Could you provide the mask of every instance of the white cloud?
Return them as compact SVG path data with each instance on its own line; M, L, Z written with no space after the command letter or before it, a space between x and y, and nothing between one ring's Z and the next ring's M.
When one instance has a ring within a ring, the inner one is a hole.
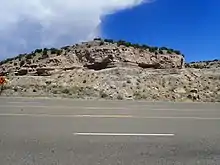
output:
M60 46L64 44L68 44L88 39L97 35L100 33L99 26L101 22L100 18L110 13L113 13L119 10L129 8L140 4L149 0L2 0L0 7L0 51L1 51L7 54L16 53L38 47ZM5 55L0 54L0 58Z

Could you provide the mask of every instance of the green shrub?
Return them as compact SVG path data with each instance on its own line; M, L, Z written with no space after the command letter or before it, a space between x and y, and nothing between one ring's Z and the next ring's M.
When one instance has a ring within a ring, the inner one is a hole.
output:
M71 93L70 92L68 88L67 90L66 88L62 90L62 93L67 94Z
M172 54L173 52L170 50L167 51L168 54Z
M118 100L123 100L123 96L119 94L117 97Z
M103 39L99 38L94 38L94 41L101 41Z
M151 53L156 52L158 49L158 47L150 47L149 50Z
M62 54L62 50L58 50L57 53L57 55L61 55Z
M126 42L122 40L118 40L120 41L117 41L117 44L118 46L125 45Z
M178 50L174 50L174 53L178 55L181 55L181 52Z
M33 54L27 54L26 57L26 59L32 59L33 58Z
M68 50L69 48L69 46L65 46L60 49L64 50Z
M125 46L128 47L132 46L133 45L129 42L125 42Z
M166 47L161 47L160 50L168 50L168 48Z
M33 52L38 53L40 53L44 50L40 49L37 49Z
M18 59L19 61L23 60L21 59L27 55L25 54L20 54L15 58Z
M46 58L48 56L47 52L48 54L48 49L46 48L44 48L42 56L42 58Z
M102 40L100 43L100 46L104 45L104 42Z
M159 54L163 54L163 51L161 50L159 50Z
M115 42L111 39L105 39L104 42L113 43Z
M25 61L21 61L20 63L20 67L22 67L25 63Z
M99 94L101 98L108 98L108 96L104 91L100 91Z
M151 48L147 45L143 44L141 47L144 49L148 49Z
M52 55L53 54L57 54L57 50L58 51L56 48L52 48L50 50Z

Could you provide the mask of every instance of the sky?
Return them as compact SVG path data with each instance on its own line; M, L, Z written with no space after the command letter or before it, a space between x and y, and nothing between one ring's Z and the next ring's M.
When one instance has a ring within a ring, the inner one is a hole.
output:
M21 53L29 52L37 48L50 47L59 47L67 45L71 45L78 42L90 40L97 36L104 38L111 38L117 40L121 39L136 43L145 44L155 46L164 46L180 50L185 56L187 61L194 61L220 59L220 51L217 49L220 44L220 1L216 0L124 0L89 0L53 0L6 0L0 7L0 60L9 57L17 55Z

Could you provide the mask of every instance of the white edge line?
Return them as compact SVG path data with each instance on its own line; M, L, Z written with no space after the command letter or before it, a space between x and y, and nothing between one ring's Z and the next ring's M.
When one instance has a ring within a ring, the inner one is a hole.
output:
M90 107L72 106L55 106L37 105L14 105L14 104L28 103L29 104L37 103L37 104L41 102L7 102L13 104L13 105L4 105L0 105L1 108L39 108L58 109L62 108L67 109L72 109L76 108L86 110L103 110L103 109L111 111L111 110L116 111L121 110L138 111L165 111L163 112L168 111L187 112L211 112L220 111L217 109L204 110L202 109L168 109L156 108L155 110L153 106L151 109L148 109L146 106L146 109L140 109L134 110L129 108L121 107Z
M2 113L1 115L0 113L0 118L1 116L10 117L14 116L21 117L46 117L57 118L61 117L66 118L113 118L136 119L180 119L197 120L220 120L220 118L196 117L179 117L181 116L174 117L170 116L164 117L157 116L147 117L141 116L123 115L68 115L60 114L62 115L56 114L28 114L20 113L15 114L11 113Z
M171 137L176 135L174 134L141 134L125 133L73 133L74 135L79 136L156 136L167 137Z

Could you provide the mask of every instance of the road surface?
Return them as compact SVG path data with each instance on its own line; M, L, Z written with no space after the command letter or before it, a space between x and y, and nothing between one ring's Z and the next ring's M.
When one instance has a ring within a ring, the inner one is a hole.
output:
M75 101L66 99L0 98L0 165L185 165L220 165L220 104L202 103L161 103L126 101Z

